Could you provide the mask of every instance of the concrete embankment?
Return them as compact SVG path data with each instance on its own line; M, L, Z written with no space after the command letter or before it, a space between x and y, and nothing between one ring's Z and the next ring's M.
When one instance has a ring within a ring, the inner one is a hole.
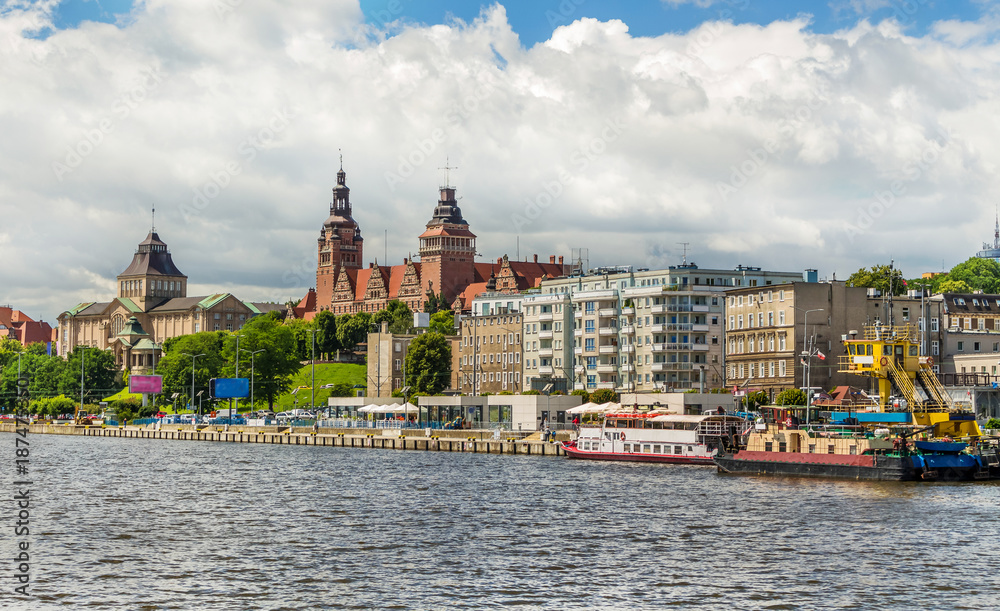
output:
M452 452L463 452L541 456L561 456L565 454L561 444L533 440L493 439L490 431L447 431L433 432L431 437L426 436L423 430L415 430L413 435L407 435L406 431L374 429L321 429L314 433L311 428L269 427L232 427L200 426L196 429L189 426L166 426L160 429L141 427L110 427L43 424L31 424L28 434L55 434L126 438L273 444ZM0 424L0 432L14 433L15 424Z

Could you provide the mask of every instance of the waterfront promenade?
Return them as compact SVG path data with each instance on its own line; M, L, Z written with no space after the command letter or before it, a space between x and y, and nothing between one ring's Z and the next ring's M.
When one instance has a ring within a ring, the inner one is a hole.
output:
M435 431L428 437L422 429L411 429L412 436L398 429L339 429L321 428L314 432L311 427L253 426L167 425L159 429L143 426L82 426L67 424L28 424L30 435L41 434L70 435L100 437L281 445L296 445L445 452L461 452L539 456L565 456L562 444L534 439L518 439L501 435L498 440L490 430L457 430ZM4 422L0 427L0 432L13 433L16 425Z

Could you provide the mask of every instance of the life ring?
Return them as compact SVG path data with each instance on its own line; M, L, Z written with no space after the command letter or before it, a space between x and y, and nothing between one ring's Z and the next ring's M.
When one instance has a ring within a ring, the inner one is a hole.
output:
M880 361L880 363L883 367L888 365L888 358L884 356L883 356Z
M933 365L933 357L927 357L927 364L930 365L928 366Z

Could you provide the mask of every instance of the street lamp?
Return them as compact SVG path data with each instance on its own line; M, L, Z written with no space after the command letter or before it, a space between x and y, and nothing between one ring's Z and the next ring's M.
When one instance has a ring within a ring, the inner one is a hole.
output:
M206 355L203 353L195 355L188 353L181 353L182 355L192 357L192 382L190 399L192 412L195 410L194 404L195 398L195 364L196 358L202 356Z
M82 410L84 405L84 366L85 352L86 346L77 346L81 351L81 380L80 403L80 410ZM20 359L19 361L19 369L20 367Z
M311 334L311 370L312 384L311 407L311 411L316 411L315 400L315 348L316 344L315 339L315 334L319 329L307 329L306 331Z
M814 340L811 337L807 348L806 338L809 337L808 326L808 314L811 312L821 312L826 310L822 308L803 310L799 308L794 308L804 312L803 352L800 355L806 358L806 425L808 427L810 419L811 397L811 359L815 352Z
M255 351L247 350L243 349L242 352L246 352L251 354L251 375L250 379L251 399L251 411L253 411L255 407L254 398L254 358L255 354L266 351L264 349L260 349Z

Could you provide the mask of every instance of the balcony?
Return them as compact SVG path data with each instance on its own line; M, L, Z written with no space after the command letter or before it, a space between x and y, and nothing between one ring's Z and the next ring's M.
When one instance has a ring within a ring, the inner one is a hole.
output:
M617 354L618 347L613 345L600 345L599 348L599 354Z
M635 313L635 308L631 307L625 307L621 309L621 314L627 316L633 316Z
M654 324L651 328L651 332L655 334L662 333L666 332L668 325L660 324Z
M630 354L635 352L635 345L628 344L630 345L623 345L619 347L620 352L626 354Z
M617 373L617 365L605 364L598 364L597 369L598 374L610 374Z
M618 329L614 327L599 327L599 335L604 336L613 335L617 335Z
M578 375L584 374L586 370L584 366L582 365L576 365L574 369L575 373Z
M579 328L574 330L574 336L579 338L583 336L583 328Z
M540 366L538 369L539 375L548 375L550 376L554 374L554 370L552 366Z
M667 312L667 305L654 305L651 309L652 314L663 314Z
M692 305L694 306L690 306L692 312L709 312L709 306L707 305Z
M688 363L670 362L668 363L653 363L652 368L653 372L683 371L688 371L693 370L693 363Z
M576 346L573 351L575 355L582 355L583 353L583 347L581 346Z
M547 312L539 314L539 321L542 322L551 322L553 319L553 314L550 312Z
M659 332L670 331L692 331L695 325L688 323L672 323L664 325L659 325L664 328Z
M631 325L628 325L621 328L621 333L627 335L634 335L635 331L635 327Z
M613 390L617 388L617 384L614 382L597 382L597 389L609 389Z
M691 331L696 332L708 332L710 329L709 325L705 324L695 324L691 326Z
M603 308L598 311L598 317L612 317L617 316L617 310L614 308Z
M546 347L544 348L539 348L538 353L538 357L544 357L548 358L553 356L553 349L550 347Z
M582 319L584 314L582 310L576 310L573 316L577 319Z
M553 330L542 330L538 332L538 337L543 340L548 339L553 339Z
M709 349L709 345L704 343L695 343L693 344L692 345L692 349L696 351L702 351L707 352Z

